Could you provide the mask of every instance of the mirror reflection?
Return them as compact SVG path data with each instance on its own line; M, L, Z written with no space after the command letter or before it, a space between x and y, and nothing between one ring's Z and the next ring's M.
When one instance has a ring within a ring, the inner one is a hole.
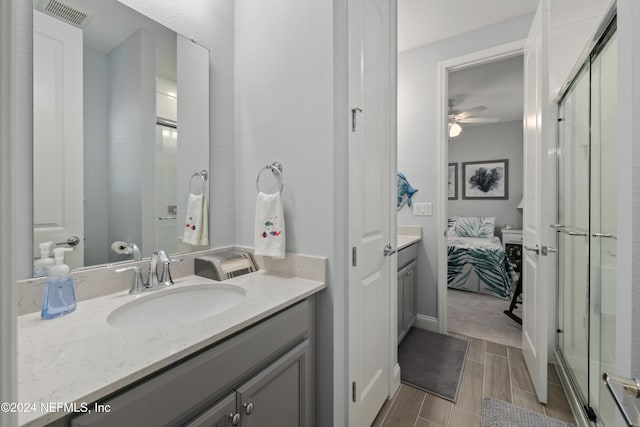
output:
M209 240L189 237L190 245L184 242L189 193L208 194L208 182L204 179L209 168L209 51L115 0L34 0L34 154L34 233L34 276L46 275L50 249L63 246L75 249L66 254L65 261L72 269L148 256L157 248L173 253L204 249ZM206 197L200 215L206 218Z

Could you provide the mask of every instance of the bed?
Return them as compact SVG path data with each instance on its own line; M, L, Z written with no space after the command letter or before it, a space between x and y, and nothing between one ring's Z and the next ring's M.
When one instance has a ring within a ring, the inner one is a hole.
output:
M449 219L448 244L448 270L447 281L450 288L483 293L496 296L505 299L509 299L518 277L511 262L506 255L499 238L493 235L495 218L479 217L454 217Z

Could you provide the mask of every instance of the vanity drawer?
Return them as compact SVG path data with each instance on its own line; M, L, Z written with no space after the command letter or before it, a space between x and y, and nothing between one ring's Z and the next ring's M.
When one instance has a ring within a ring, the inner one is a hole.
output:
M250 377L299 343L307 339L313 333L315 314L315 298L310 298L209 349L185 361L114 397L97 403L109 405L110 413L86 413L72 420L71 427L93 427L121 425L154 426L180 425L218 400L225 397L235 386ZM309 379L312 385L314 379Z
M401 269L417 258L417 248L418 244L414 243L398 251L397 262L397 267L399 271Z

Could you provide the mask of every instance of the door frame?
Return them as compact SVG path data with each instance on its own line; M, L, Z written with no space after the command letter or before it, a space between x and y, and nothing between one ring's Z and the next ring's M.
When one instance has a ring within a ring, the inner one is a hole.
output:
M447 207L448 197L446 189L448 178L448 113L449 109L448 100L448 87L449 73L455 71L520 55L524 53L526 38L474 52L442 61L438 63L438 98L437 118L439 125L437 129L437 200L436 219L437 227L443 226L442 230L437 232L437 260L438 332L446 335L448 330L447 319L447 240L446 236L448 211Z

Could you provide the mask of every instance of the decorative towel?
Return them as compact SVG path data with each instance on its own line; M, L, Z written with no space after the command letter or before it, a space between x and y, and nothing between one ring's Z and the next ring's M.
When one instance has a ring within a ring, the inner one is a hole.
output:
M397 209L400 210L406 203L410 208L412 203L411 200L412 196L418 191L411 186L403 173L397 172Z
M280 193L267 194L260 192L257 197L255 216L255 255L266 256L270 256L277 259L285 257L285 225L284 220L283 207Z
M185 227L183 237L183 241L184 243L196 246L204 246L209 244L208 233L208 220L206 199L204 194L194 195L196 194L189 194L187 205Z

